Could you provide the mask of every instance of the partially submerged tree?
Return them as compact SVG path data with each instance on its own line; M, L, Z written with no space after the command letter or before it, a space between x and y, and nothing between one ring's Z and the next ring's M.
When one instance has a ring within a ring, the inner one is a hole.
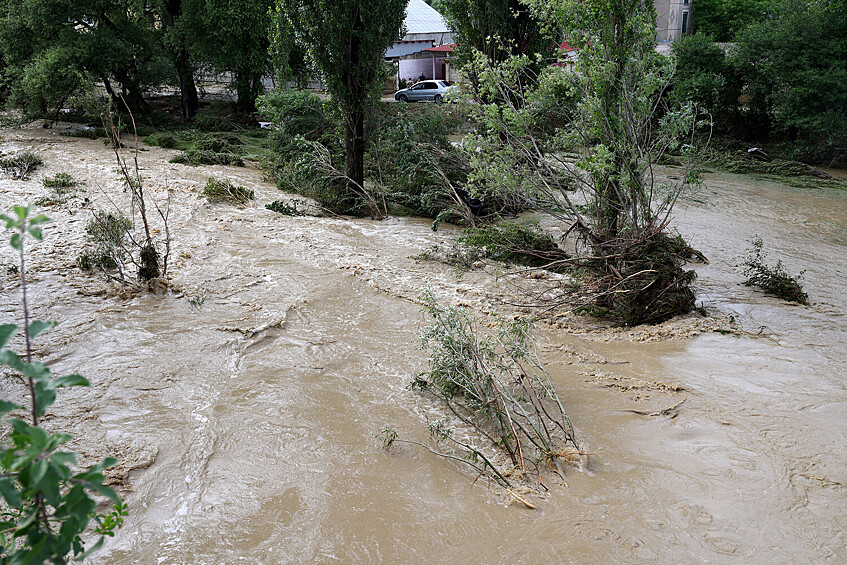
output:
M542 208L567 224L567 233L578 235L574 263L589 267L597 277L596 305L629 323L658 322L693 308L695 296L688 286L695 274L682 270L680 252L691 254L691 249L666 233L672 208L681 190L696 178L690 165L676 184L657 182L652 165L669 148L688 155L692 152L691 136L697 117L691 104L671 113L664 105L664 92L673 69L655 54L655 12L649 0L559 0L555 2L532 0L531 5L538 15L557 27L579 51L576 74L556 66L545 69L535 82L526 82L530 57L514 57L499 65L491 65L486 56L478 54L474 63L484 88L490 89L489 99L503 102L479 106L479 115L486 127L485 134L471 139L477 146L477 171L489 190L526 188ZM527 99L524 105L515 104L514 99Z
M378 3L365 0L278 0L277 6L293 30L297 41L306 51L313 68L340 109L345 121L347 192L351 195L364 192L364 158L366 146L366 115L376 102L387 74L383 55L393 42L399 38L406 8L406 0L386 0Z

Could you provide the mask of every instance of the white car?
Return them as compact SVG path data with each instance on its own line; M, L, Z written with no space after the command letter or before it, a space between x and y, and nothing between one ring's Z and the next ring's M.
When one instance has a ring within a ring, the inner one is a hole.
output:
M451 88L450 83L442 80L424 80L408 88L399 90L395 94L395 100L404 102L425 101L432 101L441 105L445 100L445 96Z

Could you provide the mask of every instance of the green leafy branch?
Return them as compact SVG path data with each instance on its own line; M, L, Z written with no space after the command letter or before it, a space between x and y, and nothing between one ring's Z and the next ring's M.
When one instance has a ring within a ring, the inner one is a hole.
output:
M32 207L14 206L12 215L0 215L8 230L13 231L9 244L19 252L26 355L22 357L6 347L20 329L14 324L0 324L0 362L24 377L28 387L30 404L28 410L31 423L9 415L14 411L26 409L6 400L0 400L0 413L11 428L0 450L0 564L66 563L69 554L80 560L101 547L105 537L114 535L114 531L122 525L127 509L113 489L104 484L103 470L116 464L116 459L108 458L76 474L78 454L57 450L72 438L69 434L50 434L39 425L44 412L54 403L58 388L90 385L84 377L74 374L54 378L46 364L32 360L32 340L54 327L57 323L30 319L27 296L25 244L28 236L42 241L41 225L50 220L41 214L30 218ZM107 497L114 503L114 510L103 518L97 515L94 493ZM93 517L99 524L96 530L100 537L87 551L81 536L86 530Z

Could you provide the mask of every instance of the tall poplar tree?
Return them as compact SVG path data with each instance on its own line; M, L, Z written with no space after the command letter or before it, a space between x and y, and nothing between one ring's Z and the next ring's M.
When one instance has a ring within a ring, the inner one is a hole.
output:
M400 39L407 0L384 0L377 2L370 0L278 0L278 10L284 15L295 35L296 41L306 51L314 71L318 74L345 119L346 155L346 173L349 191L362 191L364 182L364 156L366 144L365 119L368 111L376 102L386 77L384 55L393 42Z

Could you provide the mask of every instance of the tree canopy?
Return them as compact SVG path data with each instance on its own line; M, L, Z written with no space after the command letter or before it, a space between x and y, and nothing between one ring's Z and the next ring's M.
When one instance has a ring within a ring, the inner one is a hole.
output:
M383 55L393 42L400 38L407 0L386 0L379 2L364 0L278 0L277 8L293 32L297 42L305 50L313 68L344 116L346 139L346 174L349 188L354 191L364 191L364 155L366 144L365 120L367 111L374 106L388 74Z

